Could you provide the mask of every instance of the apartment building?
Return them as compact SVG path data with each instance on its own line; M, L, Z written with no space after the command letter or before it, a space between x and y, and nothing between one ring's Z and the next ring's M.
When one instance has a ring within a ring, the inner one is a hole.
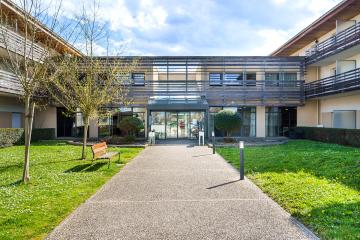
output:
M237 132L233 132L233 136L252 137L268 137L287 135L290 127L296 126L296 108L304 103L303 88L304 62L302 57L232 57L210 56L203 57L195 56L175 57L159 56L157 57L141 57L138 65L131 77L132 83L129 87L129 97L133 100L131 104L125 108L118 106L112 106L120 109L121 111L108 119L99 122L106 124L101 125L99 134L111 132L118 133L117 124L122 117L132 115L139 117L144 121L145 128L144 137L148 131L155 131L158 139L183 138L196 138L199 131L206 131L209 137L214 129L214 122L213 115L223 109L239 112L242 122L241 126ZM217 136L221 136L222 132L216 132Z
M24 117L24 105L21 99L21 97L23 90L21 85L15 74L11 72L5 64L0 64L0 128L19 128L23 127ZM5 40L7 41L7 45L13 54L23 54L23 48L25 41L23 28L24 24L22 10L11 1L3 0L1 2L1 13L3 17L10 18L6 24L0 25L0 58L8 58L8 53L6 49ZM66 52L75 55L80 55L81 53L56 34L48 29L47 27L38 22L34 21L41 36L37 37L39 41L35 44L31 41L27 41L27 49L33 49L26 54L32 54L34 55L33 59L39 61L46 51L53 55ZM34 128L52 128L55 126L52 123L53 119L57 117L53 107L49 106L50 110L38 112L35 115ZM47 47L51 44L52 48Z
M91 138L102 136L122 134L117 125L124 116L136 116L144 122L145 129L141 136L146 138L149 131L155 131L158 139L196 138L199 131L204 130L209 137L214 128L214 114L223 109L239 112L242 122L241 127L232 135L246 137L266 137L287 136L291 127L298 126L310 126L344 128L360 128L360 72L357 66L360 60L360 2L356 0L345 0L332 9L287 42L271 55L262 57L240 56L229 57L223 56L172 56L140 57L139 64L129 78L128 90L132 103L127 106L113 105L104 107L119 110L106 118L91 121L89 132ZM21 90L14 75L2 68L0 78L0 127L22 127L23 105L18 101ZM37 111L34 122L34 128L55 128L57 137L74 137L82 126L79 114L71 118L63 115L64 110L61 106L49 105L45 110ZM65 47L57 52L66 50L78 54L82 54L53 33L49 33ZM114 60L131 61L133 57L109 57ZM2 0L2 4L11 6L14 12L21 11L9 2ZM22 34L18 32L14 32L19 40ZM215 130L218 137L221 133ZM5 52L0 49L0 55Z
M305 101L304 105L297 108L297 126L312 126L340 128L360 129L360 37L360 1L356 0L345 0L336 6L316 21L303 30L274 52L273 51L272 56L305 56Z

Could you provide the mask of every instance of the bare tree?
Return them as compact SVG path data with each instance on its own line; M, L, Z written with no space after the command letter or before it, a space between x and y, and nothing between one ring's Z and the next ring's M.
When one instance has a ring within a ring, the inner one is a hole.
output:
M57 54L62 40L52 33L61 27L64 33L66 28L71 26L66 25L60 26L59 15L61 11L61 1L52 2L45 6L41 0L18 0L16 5L10 1L0 1L0 46L6 50L7 56L1 58L1 62L11 71L15 74L21 86L21 97L24 103L25 116L24 126L25 148L23 175L22 179L26 184L30 179L29 167L30 157L30 148L31 136L35 107L44 96L42 84L48 76L47 64L44 64L50 59L53 54ZM11 8L17 12L15 15L13 10L8 10Z
M78 33L84 55L80 57L65 56L54 60L53 67L54 71L58 70L56 76L52 81L49 81L48 90L56 101L67 109L71 113L81 113L84 126L83 137L82 159L86 159L86 149L90 119L96 119L108 113L105 107L114 103L123 105L127 105L131 100L128 96L129 86L131 73L137 64L138 59L132 59L117 57L108 57L108 50L105 56L99 57L95 56L95 48L101 44L108 43L108 35L104 25L98 21L98 4L94 1L92 7L83 8L81 15L77 16L78 25L79 29Z

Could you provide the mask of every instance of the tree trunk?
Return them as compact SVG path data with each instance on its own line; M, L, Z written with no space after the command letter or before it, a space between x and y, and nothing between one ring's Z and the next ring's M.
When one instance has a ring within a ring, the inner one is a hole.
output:
M26 98L25 101L25 119L24 128L25 148L25 155L23 173L23 177L22 179L24 183L28 183L30 180L29 166L30 160L30 151L31 137L33 121L35 105L35 103L29 103L31 102L30 98Z
M89 121L89 117L84 117L84 130L83 141L82 154L82 158L83 160L86 159L86 149L88 133Z

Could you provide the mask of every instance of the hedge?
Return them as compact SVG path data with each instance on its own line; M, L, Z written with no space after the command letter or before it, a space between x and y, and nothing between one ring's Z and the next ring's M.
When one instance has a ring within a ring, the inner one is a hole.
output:
M360 129L347 129L331 128L309 127L296 127L292 129L290 136L294 138L306 139L324 142L329 143L333 143L343 145L347 145L351 146L360 147Z
M23 144L24 142L24 129L22 128L0 128L0 147ZM32 134L32 140L33 142L41 140L50 140L55 139L55 129L53 128L45 128L41 129L33 129Z

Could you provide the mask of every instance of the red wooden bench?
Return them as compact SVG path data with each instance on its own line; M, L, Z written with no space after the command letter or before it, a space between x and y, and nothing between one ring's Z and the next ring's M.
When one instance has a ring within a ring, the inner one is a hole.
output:
M118 155L120 161L120 153L118 152L107 152L107 147L108 149L106 142L103 142L99 143L92 145L91 150L92 148L93 157L93 161L97 159L107 159L109 160L108 165L108 169L110 165L110 161L112 157Z

